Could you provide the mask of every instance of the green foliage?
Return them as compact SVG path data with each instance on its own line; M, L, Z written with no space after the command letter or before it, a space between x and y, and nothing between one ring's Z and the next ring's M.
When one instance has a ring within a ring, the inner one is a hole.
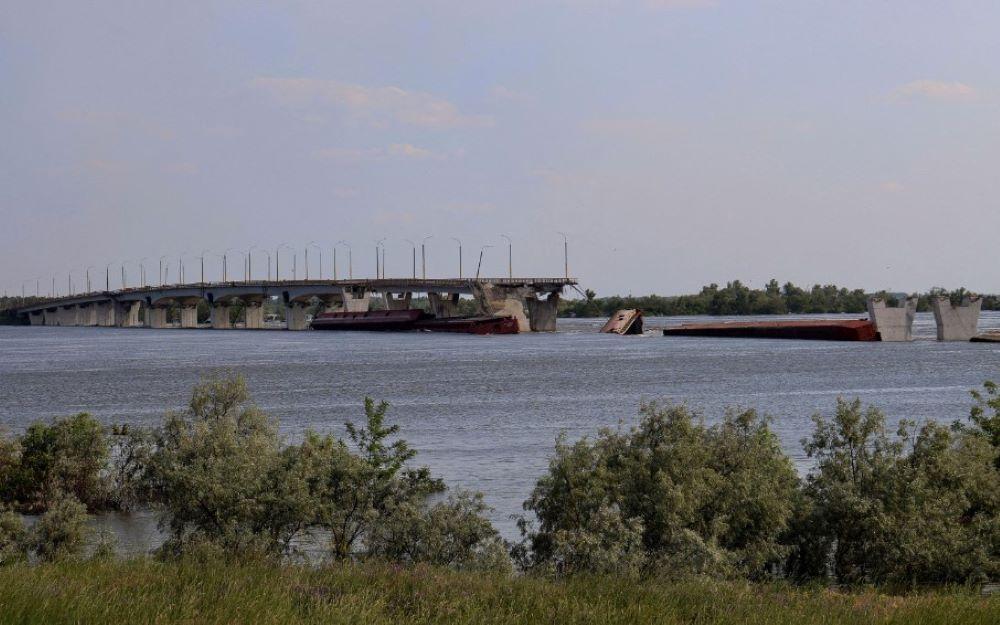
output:
M49 424L39 422L31 425L20 439L17 445L20 451L16 468L12 468L8 459L8 486L0 491L6 493L8 502L16 502L21 509L31 512L45 511L62 493L70 493L92 510L106 507L108 499L108 489L102 474L108 458L108 443L102 425L86 412L72 417L56 420ZM10 457L10 452L0 451L0 465L4 464L3 456ZM0 466L0 476L5 470Z
M17 493L15 483L20 464L20 445L17 439L8 436L4 430L0 427L0 507L7 503L12 503Z
M662 408L649 403L641 408L639 426L627 433L602 430L594 442L584 439L571 445L559 440L547 474L540 479L524 507L538 516L539 526L537 533L521 523L533 551L534 564L564 572L645 567L677 575L696 574L763 576L785 554L778 540L791 514L791 502L798 478L765 421L753 411L727 413L722 423L708 428L683 406ZM641 534L642 555L637 554L636 536Z
M14 563L26 560L28 554L27 533L20 516L0 503L0 567Z
M789 282L779 286L778 280L771 279L762 289L752 289L737 279L722 287L714 283L703 287L699 293L668 297L653 295L637 297L616 296L597 298L593 291L587 290L583 299L560 301L560 314L564 316L585 317L606 317L621 309L637 308L651 316L702 315L752 315L818 313L865 313L869 295L881 295L891 301L893 297L884 291L870 294L861 289L850 290L832 285L813 285L808 291ZM943 293L957 300L967 293L964 288L950 292L936 288L919 297L918 311L929 311L929 297ZM983 296L983 310L1000 310L1000 295Z
M86 506L71 495L62 495L52 501L49 507L32 528L28 536L28 544L39 560L45 562L56 561L81 556L91 532L87 522L88 518Z
M1000 449L1000 387L994 382L988 381L983 384L983 390L973 390L971 393L975 402L971 410L971 420L980 433L986 437L994 448ZM996 466L1000 470L1000 463Z
M479 493L459 492L429 507L419 501L411 501L399 505L388 515L373 526L366 540L366 552L368 556L405 564L421 563L467 570L511 571L511 561L506 546L493 526L484 516L488 509Z
M282 458L276 424L250 402L245 382L241 377L213 377L196 386L187 411L166 416L163 426L154 433L147 475L153 496L164 511L162 524L170 535L162 549L164 553L183 553L189 546L207 542L215 543L230 551L279 553L286 548L298 527L286 521L271 504L280 493Z
M803 577L821 577L828 574L841 583L885 583L903 585L981 581L1000 572L1000 474L993 467L998 452L982 439L929 422L913 436L910 424L904 422L895 438L886 433L884 415L874 407L863 411L860 401L838 401L836 413L829 421L817 415L814 433L804 447L817 464L807 481L805 495L808 503L799 509L801 516L795 524L799 548L789 562L792 574Z

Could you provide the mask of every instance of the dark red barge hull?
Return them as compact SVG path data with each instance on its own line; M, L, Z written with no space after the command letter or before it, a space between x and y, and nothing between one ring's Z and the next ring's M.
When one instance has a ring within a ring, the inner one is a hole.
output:
M663 330L664 336L694 336L748 338L765 338L838 341L879 341L874 324L868 320L787 320L764 322L731 322L700 324L687 324Z
M519 330L516 319L508 317L473 317L437 318L419 309L387 311L347 312L321 313L313 319L312 328L316 330L339 331L425 331L462 333L482 335L495 334L517 334Z

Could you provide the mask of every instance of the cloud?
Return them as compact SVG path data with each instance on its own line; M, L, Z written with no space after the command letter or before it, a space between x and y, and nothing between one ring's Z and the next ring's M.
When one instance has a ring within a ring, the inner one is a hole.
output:
M311 154L316 158L354 162L372 161L391 159L411 159L415 160L436 159L444 159L445 156L436 152L407 143L390 144L384 148L357 148L329 147L316 150Z
M959 101L970 100L976 97L978 92L974 87L961 82L952 82L928 80L918 80L901 85L892 91L892 96L897 99L910 99L923 98L936 100Z
M444 99L422 92L405 90L395 86L372 87L323 79L303 78L256 77L251 82L251 86L266 93L280 105L301 110L313 110L318 108L333 107L344 111L354 118L379 126L389 123L395 123L430 128L480 127L493 125L493 118L483 115L471 115L463 113L452 103Z

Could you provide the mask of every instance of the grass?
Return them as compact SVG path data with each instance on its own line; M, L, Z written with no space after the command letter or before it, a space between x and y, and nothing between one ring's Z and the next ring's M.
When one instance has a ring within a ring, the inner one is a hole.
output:
M869 623L932 624L980 623L993 625L1000 622L1000 597L982 597L963 589L895 596L869 591L842 593L827 589L701 581L677 582L634 581L602 577L557 581L531 577L508 578L486 574L462 573L429 567L403 568L386 565L341 565L313 569L289 565L168 562L140 559L124 561L96 561L0 567L0 624L119 623L170 624L214 623L443 624L591 623L596 624L688 623L833 624Z

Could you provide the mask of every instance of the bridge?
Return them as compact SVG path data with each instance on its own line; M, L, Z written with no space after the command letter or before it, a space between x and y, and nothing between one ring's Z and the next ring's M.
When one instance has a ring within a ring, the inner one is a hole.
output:
M414 294L426 294L433 314L442 318L458 316L458 301L463 294L472 297L480 314L510 316L516 319L522 331L550 332L555 330L558 303L564 287L576 287L577 280L570 278L397 279L383 278L358 280L267 280L195 283L151 286L76 294L54 298L19 309L18 314L27 317L32 325L65 326L176 328L199 328L198 307L203 301L210 309L209 327L216 329L265 329L264 302L276 299L284 308L285 327L289 330L304 330L309 328L307 309L316 305L321 312L369 310L373 297L382 299L385 307L392 310L409 308ZM233 323L231 310L240 305L244 311L242 323ZM171 320L170 310L179 310L175 320Z

